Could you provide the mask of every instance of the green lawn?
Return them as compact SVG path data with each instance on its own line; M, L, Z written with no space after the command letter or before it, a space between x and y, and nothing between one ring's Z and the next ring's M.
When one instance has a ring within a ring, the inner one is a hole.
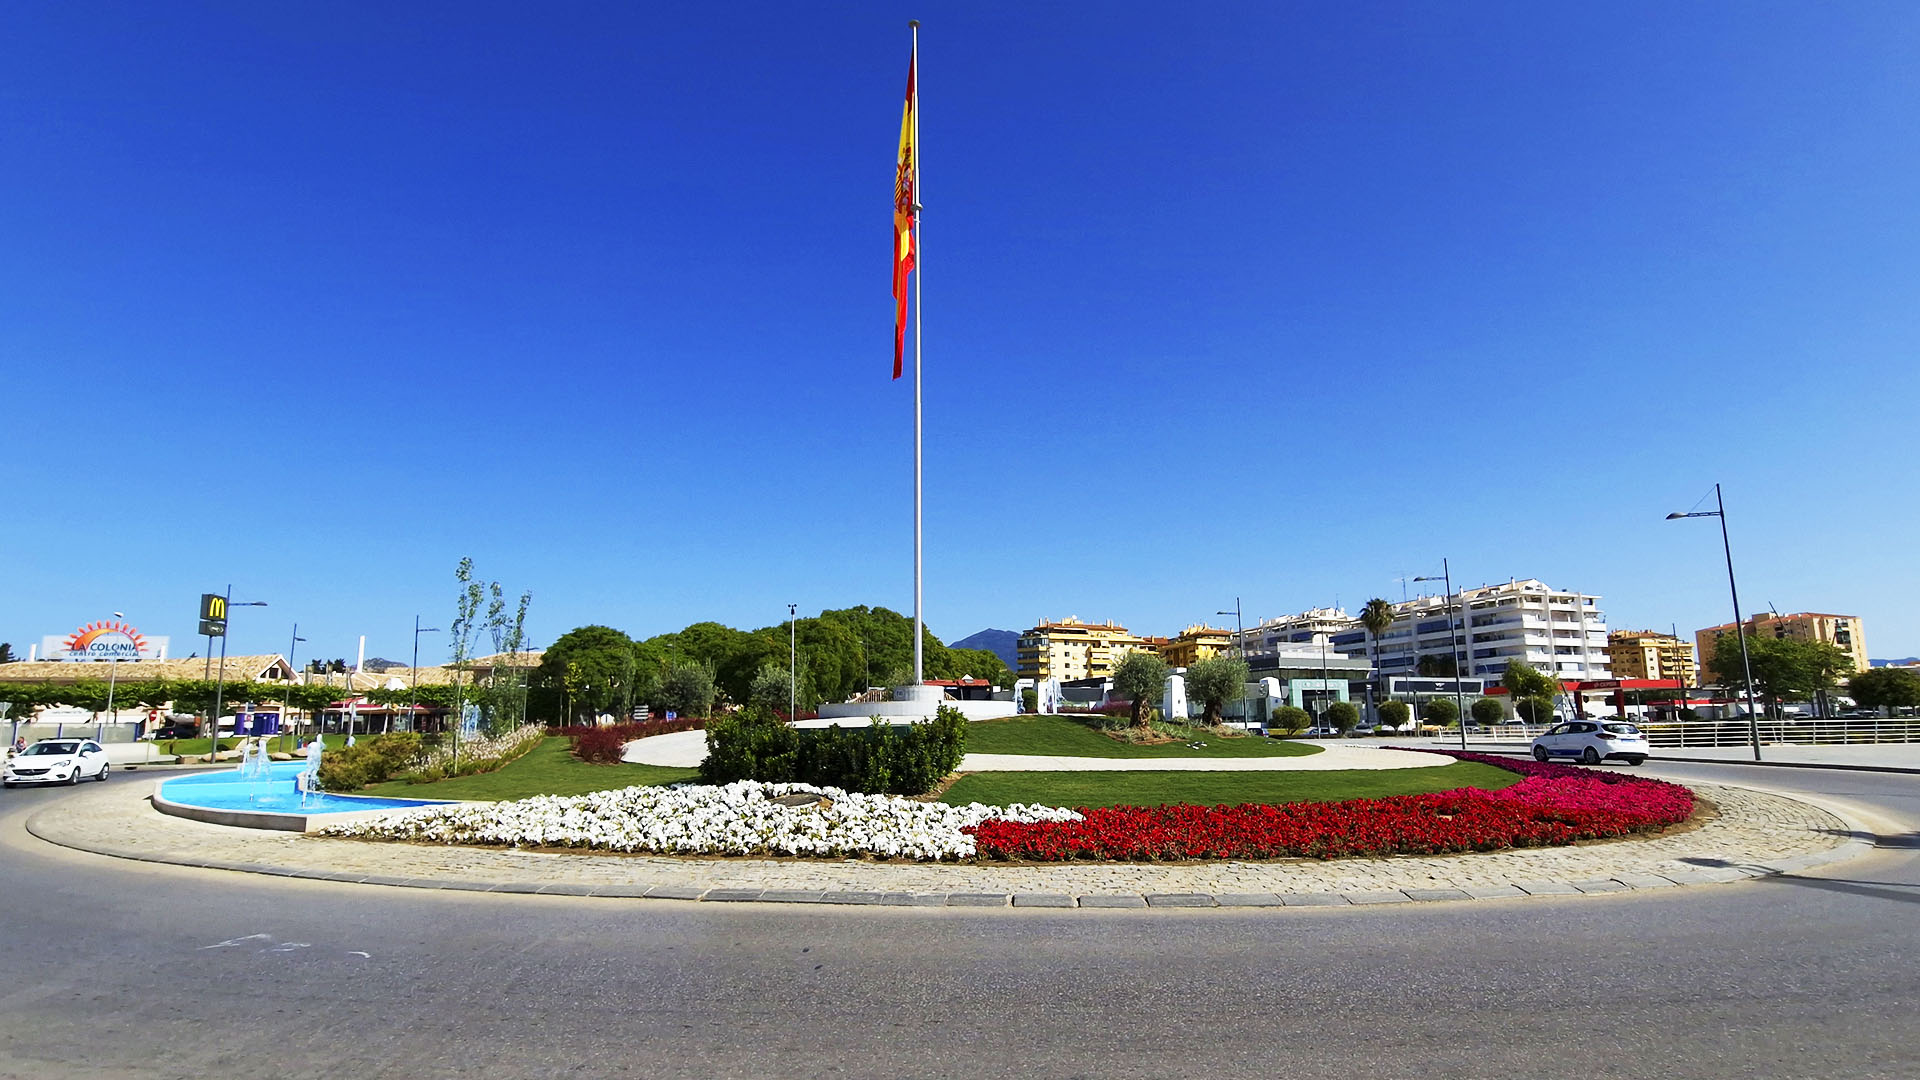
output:
M1223 805L1338 800L1443 791L1469 786L1497 791L1523 779L1511 771L1475 763L1459 763L1421 769L1240 772L1109 771L1093 772L982 772L965 775L940 798L950 805L1032 803L1068 807L1147 806L1168 804Z
M204 737L163 740L155 740L154 744L158 753L176 755L204 755L208 753L210 740ZM303 736L286 734L270 738L267 745L270 752L299 753L298 745ZM322 736L324 746L328 749L336 749L344 746L345 735L328 734ZM221 736L221 751L238 749L239 740L230 736Z
M1233 758L1302 756L1322 752L1319 746L1276 740L1258 736L1223 737L1197 733L1190 739L1155 745L1139 745L1123 742L1096 731L1089 721L1067 716L1041 715L975 722L968 725L965 750L972 753L1114 758L1214 757ZM1187 744L1193 740L1206 745L1196 748Z
M420 784L395 781L370 786L360 793L407 798L442 798L458 800L495 801L518 799L542 794L574 795L633 786L665 784L696 778L697 770L636 764L602 765L580 762L570 753L570 739L551 736L519 759L494 772Z

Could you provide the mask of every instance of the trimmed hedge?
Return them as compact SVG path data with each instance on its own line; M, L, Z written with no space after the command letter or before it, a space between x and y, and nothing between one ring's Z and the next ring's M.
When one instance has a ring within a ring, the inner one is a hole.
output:
M721 785L743 780L778 783L795 782L873 794L917 795L926 793L957 767L964 754L966 720L959 711L942 705L932 722L895 727L879 717L868 728L848 730L838 726L800 730L783 723L770 710L750 708L731 718L714 720L707 727L708 754L699 769L702 783Z

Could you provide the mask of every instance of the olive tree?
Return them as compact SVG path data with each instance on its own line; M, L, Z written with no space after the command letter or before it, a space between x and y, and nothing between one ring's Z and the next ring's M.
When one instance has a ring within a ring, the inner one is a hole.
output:
M1490 697L1480 697L1469 708L1470 714L1476 722L1490 726L1500 722L1504 717L1504 708L1500 700Z
M1206 726L1217 726L1220 722L1221 710L1227 702L1240 700L1245 695L1245 686L1251 672L1245 661L1230 656L1213 656L1199 661L1189 667L1186 674L1187 690L1190 699L1201 702L1203 709L1203 721Z
M1166 662L1156 654L1136 650L1126 653L1115 667L1112 675L1114 692L1131 703L1131 721L1136 726L1147 727L1147 708L1163 694L1168 672Z

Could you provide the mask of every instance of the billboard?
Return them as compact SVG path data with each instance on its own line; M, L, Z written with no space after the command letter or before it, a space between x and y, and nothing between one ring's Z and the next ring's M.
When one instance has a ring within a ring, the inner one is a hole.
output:
M147 638L129 623L115 621L99 621L84 625L65 637L49 636L43 638L41 651L44 659L67 661L121 661L162 660L166 658L169 639L165 637Z

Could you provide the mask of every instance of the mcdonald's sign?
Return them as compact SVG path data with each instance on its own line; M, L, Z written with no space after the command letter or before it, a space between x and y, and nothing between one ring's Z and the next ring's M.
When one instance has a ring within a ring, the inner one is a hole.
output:
M214 637L224 637L226 630L228 601L225 596L218 594L203 594L201 599L199 632L201 636Z

